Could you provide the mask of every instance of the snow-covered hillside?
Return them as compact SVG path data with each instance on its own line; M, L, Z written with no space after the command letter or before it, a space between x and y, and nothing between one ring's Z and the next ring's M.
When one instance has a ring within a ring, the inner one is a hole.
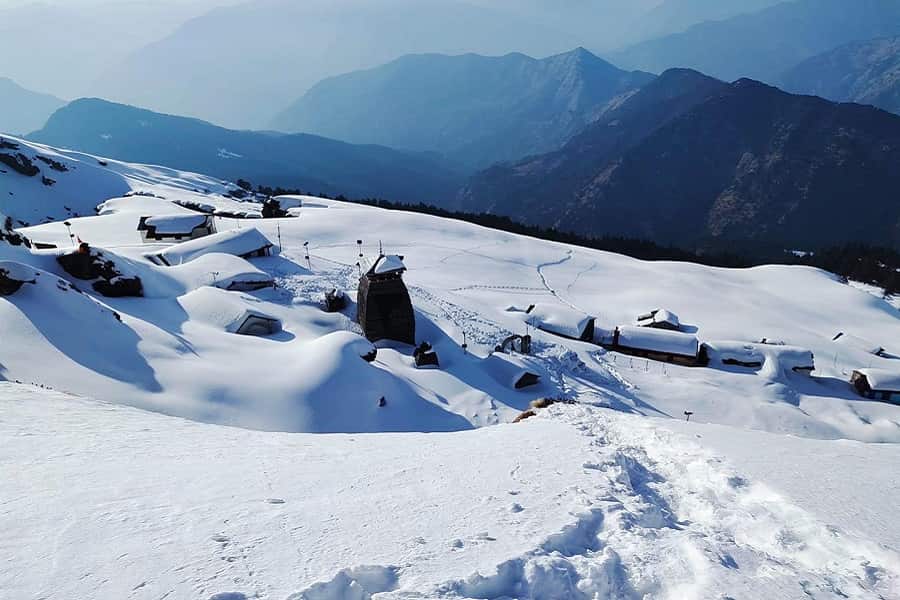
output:
M62 150L0 134L0 212L10 216L19 226L94 214L99 200L139 193L152 193L169 199L190 202L212 202L217 206L234 203L223 195L238 187L209 177L162 167L131 164L68 150ZM8 161L15 162L24 173L18 171Z
M17 597L326 598L408 597L547 598L900 597L895 463L900 439L900 406L861 398L848 381L856 368L900 369L900 311L878 296L816 269L777 266L735 270L636 259L518 236L441 218L305 197L287 200L296 219L214 218L216 234L191 241L141 239L140 218L194 213L184 206L259 216L262 207L223 196L233 186L196 175L74 154L5 137L27 157L37 153L70 166L53 186L18 172L1 173L0 211L39 224L18 229L35 247L0 241L0 266L21 285L0 299L0 403L0 468L15 475L0 494L0 554L15 556L0 568L0 587ZM355 320L360 264L380 251L400 255L415 314L417 341L432 345L440 367L416 368L412 345L367 341ZM708 366L682 366L604 349L599 342L627 338L666 340L663 354L702 347ZM104 273L77 280L56 260L80 241L90 245L76 256ZM656 308L683 333L622 329ZM141 297L106 297L95 290L96 280L109 286L139 279ZM533 340L528 355L493 350L509 336L528 334ZM534 401L547 398L575 401L535 411L538 417L511 424ZM349 300L339 312L323 311L323 296L334 288ZM537 386L515 388L524 372L541 377Z

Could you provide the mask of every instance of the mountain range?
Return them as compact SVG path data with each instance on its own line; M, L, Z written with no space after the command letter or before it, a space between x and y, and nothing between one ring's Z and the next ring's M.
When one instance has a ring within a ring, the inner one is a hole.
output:
M307 134L288 135L272 132L239 131L222 128L200 120L163 114L97 99L82 99L73 102L53 114L44 128L31 134L28 138L46 144L76 149L125 161L140 162L205 173L228 180L245 179L255 183L332 194L342 193L352 197L376 196L394 198L409 202L441 202L452 196L460 184L460 176L431 154L400 151L373 145L355 145Z
M476 54L498 56L516 52L543 58L581 46L603 53L648 38L681 31L700 22L730 17L770 6L779 0L567 0L564 9L549 0L280 0L256 0L217 8L190 20L131 53L121 55L91 87L89 94L164 112L194 116L233 128L263 128L316 83L334 76L379 66L409 54Z
M669 68L688 67L728 81L749 77L776 84L784 73L806 59L849 42L900 34L900 3L895 0L796 0L778 4L754 13L738 15L725 20L700 23L682 32L647 41L606 56L615 64L623 68L644 70L657 73Z
M379 65L407 54L420 52L503 54L516 49L540 56L560 52L580 45L577 37L487 6L478 6L457 0L304 0L260 0L214 10L183 25L170 35L143 48L107 72L94 89L94 95L161 111L200 117L225 126L261 128L313 85L328 76Z
M42 127L50 115L67 102L51 95L34 92L24 88L9 78L0 77L0 133L25 134Z
M9 77L28 89L39 90L66 98L75 98L93 93L94 82L109 68L143 47L169 34L182 23L205 12L214 4L231 0L131 0L127 1L93 0L23 0L19 2L0 2L0 38L3 52L0 64L0 76Z
M739 242L807 247L851 241L863 241L900 248L900 204L895 200L900 181L900 117L875 108L852 104L836 104L819 98L792 95L747 78L728 84L691 70L677 69L668 71L602 117L558 151L511 164L494 166L475 176L460 196L458 208L470 211L486 211L579 234L631 236L684 246L725 245Z
M581 48L540 61L518 53L495 58L469 54L459 56L431 55L409 55L380 67L332 78L316 85L272 123L272 128L283 131L301 131L357 143L372 143L407 149L439 151L469 169L557 149L596 118L611 100L632 93L654 78L648 73L622 71Z
M785 74L783 81L785 89L799 93L813 94L837 101L870 104L900 115L900 35L848 44L807 60Z

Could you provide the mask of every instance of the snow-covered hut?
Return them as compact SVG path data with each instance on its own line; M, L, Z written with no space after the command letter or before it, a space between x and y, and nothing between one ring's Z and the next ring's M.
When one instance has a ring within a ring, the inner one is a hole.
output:
M863 397L891 402L900 403L900 371L872 368L854 370L851 379L851 383L858 393Z
M9 296L17 292L25 283L36 284L36 275L35 270L21 263L10 261L0 261L0 296Z
M381 255L373 260L364 260L360 265L364 272L360 279L358 290L358 311L357 320L362 328L367 339L373 342L384 339L392 340L415 345L415 320L413 307L409 293L402 279L402 275L406 269L402 256L392 255Z
M814 354L806 348L784 345L773 345L732 341L715 341L703 343L710 361L728 366L734 366L759 370L764 368L771 373L788 370L799 373L809 374L815 369Z
M595 330L595 317L580 312L558 304L538 304L530 306L527 311L528 317L527 321L535 328L566 338L589 342L593 341Z
M138 228L144 242L153 241L178 241L195 239L211 235L216 232L213 216L202 214L176 214L153 216L142 216L139 221Z
M615 329L611 337L604 345L613 350L624 353L660 361L690 366L704 366L708 361L705 349L696 336L684 333L641 327L622 326Z
M230 254L243 258L261 257L272 255L275 247L273 243L256 228L248 228L225 231L174 245L158 253L146 255L148 259L160 265L169 266L183 264L203 255L213 253L221 253Z
M841 346L861 351L870 354L890 359L891 355L881 346L852 334L840 332L831 340L835 343Z
M645 327L675 331L680 331L681 325L678 316L673 312L663 309L656 309L651 312L640 315L637 319L637 325L640 327Z
M282 328L281 320L253 307L258 301L254 297L210 287L203 287L179 298L179 302L191 318L234 334L257 336L267 336L280 332Z
M502 385L515 389L521 389L539 384L541 380L540 370L534 367L521 358L500 353L493 353L485 359L485 368L492 378Z

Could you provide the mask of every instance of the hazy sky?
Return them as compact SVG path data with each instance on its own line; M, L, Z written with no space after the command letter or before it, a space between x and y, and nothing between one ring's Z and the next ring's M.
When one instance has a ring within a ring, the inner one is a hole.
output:
M0 74L31 90L52 94L64 100L92 95L176 114L201 117L233 127L261 127L321 79L359 69L375 67L409 53L436 52L448 54L476 53L498 55L519 51L539 58L582 46L601 55L665 32L682 30L695 23L782 0L0 0L0 33L4 54Z

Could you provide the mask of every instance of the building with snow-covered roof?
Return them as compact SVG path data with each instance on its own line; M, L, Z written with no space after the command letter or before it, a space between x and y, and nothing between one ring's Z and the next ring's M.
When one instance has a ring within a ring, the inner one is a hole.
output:
M406 270L403 257L381 255L372 260L364 260L359 264L364 271L360 279L357 298L358 302L357 320L362 328L367 339L373 342L384 339L392 340L415 345L415 316L409 293L402 279L402 275Z
M237 229L216 233L211 235L174 245L157 253L146 255L148 259L160 265L171 266L185 263L207 254L214 253L223 253L245 258L269 256L276 252L274 244L256 228Z
M900 371L874 368L856 369L851 376L851 383L858 393L863 397L891 402L900 403Z
M729 366L748 368L757 370L765 368L766 372L791 371L803 374L810 374L815 368L814 354L808 349L794 346L753 343L734 341L715 341L702 344L711 362Z
M611 337L606 340L605 346L612 350L626 354L687 366L705 366L708 362L705 349L696 336L689 334L651 328L627 326L620 326L614 330Z
M593 341L595 330L595 317L580 312L559 304L537 304L529 307L527 311L529 324L536 328L562 337L589 342Z
M229 333L254 336L269 336L283 331L280 319L254 308L255 298L210 287L203 287L181 297L178 301L191 318Z
M670 330L673 331L679 331L681 328L680 320L676 314L670 311L663 309L656 309L651 312L640 315L637 319L637 325L640 327L645 327Z
M140 217L138 228L144 242L165 241L178 241L194 239L208 236L216 232L214 220L210 215L200 214L188 214L180 213L176 214Z
M516 357L500 353L493 353L484 360L485 368L492 378L500 384L518 390L536 385L541 382L541 371L532 364L521 357Z

